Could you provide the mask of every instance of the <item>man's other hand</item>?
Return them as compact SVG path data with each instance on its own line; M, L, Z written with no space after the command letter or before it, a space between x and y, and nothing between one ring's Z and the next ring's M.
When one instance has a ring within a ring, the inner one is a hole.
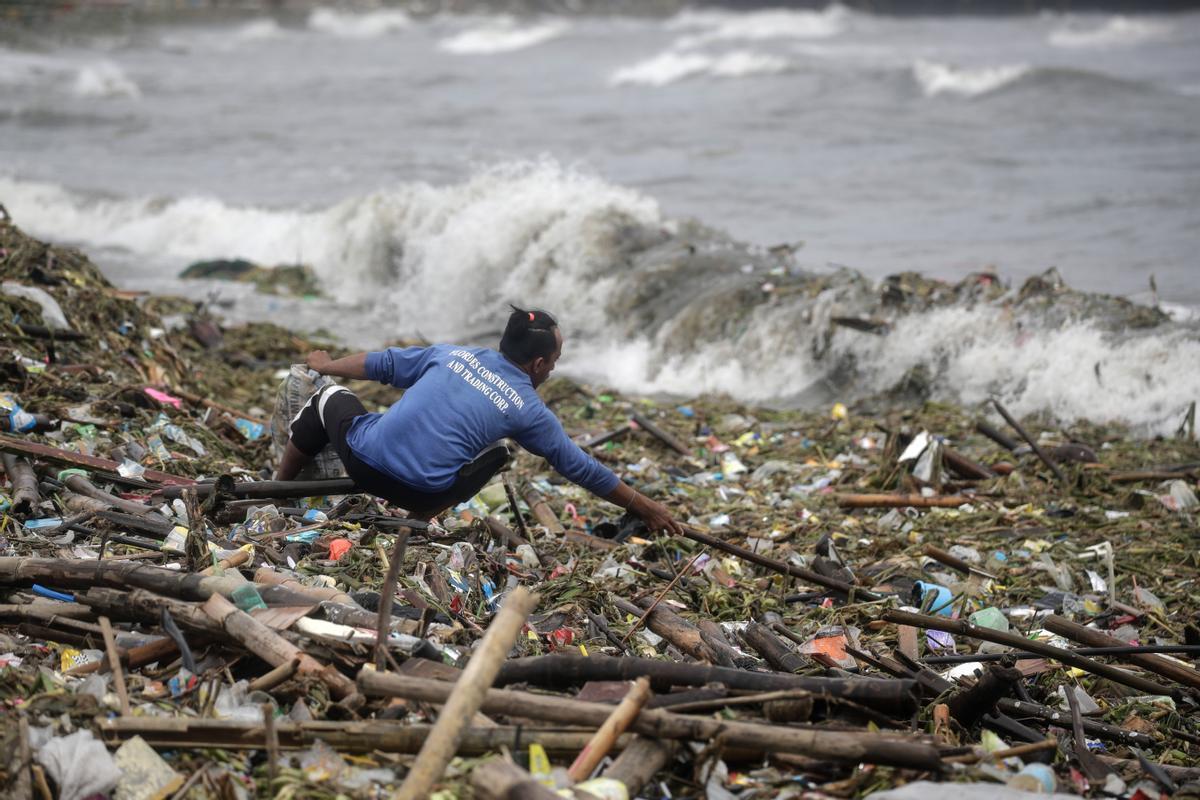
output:
M651 532L662 532L674 535L683 535L683 524L674 518L669 510L662 504L638 493L628 509L642 519Z
M310 353L306 359L306 365L311 369L322 374L327 374L328 369L332 363L332 360L327 352L323 350L317 350Z

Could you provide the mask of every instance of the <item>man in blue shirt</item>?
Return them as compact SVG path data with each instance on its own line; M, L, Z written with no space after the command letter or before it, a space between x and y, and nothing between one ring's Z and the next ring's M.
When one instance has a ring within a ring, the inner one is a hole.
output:
M354 379L372 379L407 390L385 413L368 413L355 395L334 383L315 393L291 423L290 438L275 477L288 481L329 442L360 489L386 499L417 517L427 519L475 495L507 461L508 449L499 441L511 437L527 450L548 460L562 476L640 517L651 530L680 534L683 528L666 507L634 490L569 439L557 418L535 392L554 369L562 349L562 334L553 317L544 311L527 311L514 306L497 351L488 348L447 345L390 349L333 359L323 350L308 355L308 367L325 375Z

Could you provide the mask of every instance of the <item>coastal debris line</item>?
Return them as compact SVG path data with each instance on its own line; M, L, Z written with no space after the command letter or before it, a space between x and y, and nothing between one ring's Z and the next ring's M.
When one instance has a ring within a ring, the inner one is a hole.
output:
M317 347L336 348L265 322L227 326L198 301L116 291L83 254L32 240L6 219L0 222L0 279L25 289L0 293L0 428L0 706L0 788L9 797L600 797L853 797L916 782L930 798L955 795L958 784L1129 797L1195 793L1200 776L1197 484L1200 450L1187 423L1176 437L1141 441L1119 426L1016 418L1000 401L973 406L865 404L814 411L765 410L707 396L659 403L556 378L542 390L575 441L687 522L685 536L663 537L554 475L529 453L476 496L428 525L339 479L273 482L276 377ZM891 335L884 321L839 317L834 323L877 336ZM355 385L369 408L395 401L390 387Z

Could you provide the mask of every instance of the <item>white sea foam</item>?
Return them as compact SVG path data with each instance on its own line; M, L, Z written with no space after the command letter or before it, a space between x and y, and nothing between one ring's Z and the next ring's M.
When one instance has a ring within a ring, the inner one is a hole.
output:
M623 320L608 318L638 279L623 248L632 229L651 239L675 230L652 198L548 161L488 167L465 182L442 187L415 182L315 210L237 208L210 197L121 199L89 197L52 185L0 178L0 197L19 225L41 238L71 239L89 249L122 248L169 271L199 259L241 257L268 264L301 260L314 266L331 296L354 307L356 318L375 320L377 340L417 331L440 340L494 323L505 300L531 301L557 311L569 335L563 370L638 393L661 391L689 396L720 391L750 402L793 397L820 385L833 364L855 363L858 383L841 401L888 390L917 366L931 369L934 398L974 404L996 395L1018 415L1047 410L1059 419L1125 420L1147 432L1167 432L1177 425L1188 399L1200 395L1200 339L1193 326L1114 337L1083 321L1052 329L1009 305L942 308L897 319L889 336L874 337L837 327L826 354L818 361L811 344L843 310L833 289L802 310L784 301L756 307L738 336L697 342L684 312L656 330L622 338ZM685 274L662 279L691 281Z
M141 91L137 84L125 74L117 64L109 61L99 61L80 67L71 85L71 90L77 97L96 98L104 98L125 97L138 100L141 96Z
M380 10L363 13L342 12L329 8L317 8L312 11L308 19L308 27L312 30L344 38L362 39L379 37L406 29L411 26L411 18L401 10Z
M830 360L853 359L862 380L854 394L861 396L888 391L916 367L934 367L933 399L975 405L997 396L1017 415L1044 412L1065 423L1083 419L1126 422L1143 434L1171 433L1187 411L1188 399L1200 395L1200 374L1192 367L1200 357L1200 339L1193 330L1117 339L1084 322L1057 329L1018 329L1009 309L956 307L925 312L902 319L885 338L842 331L835 334ZM583 343L564 358L564 370L634 393L667 393L690 397L703 393L727 393L749 402L766 402L798 396L823 383L828 363L815 363L809 348L809 336L798 336L795 318L777 307L764 307L753 316L739 339L705 344L702 348L664 358L661 336L629 342L595 340ZM831 398L851 402L851 395Z
M241 41L258 41L278 38L283 35L283 28L274 20L268 17L248 22L238 27L233 34L235 39Z
M1103 48L1135 45L1161 38L1170 31L1170 27L1164 23L1141 19L1133 19L1123 16L1113 16L1102 25L1092 28L1066 27L1053 31L1047 39L1052 46L1063 48Z
M816 39L836 36L846 30L851 14L844 6L833 4L821 11L776 9L744 12L716 11L683 11L671 20L670 27L687 32L676 44L681 47L693 47L717 41L743 40L750 41L785 38L798 39Z
M1024 64L1013 64L972 68L963 68L933 61L919 60L912 65L912 72L923 93L929 97L945 94L952 94L968 97L976 97L996 90L1017 80L1029 72L1029 66Z
M529 26L522 26L506 21L486 26L467 30L439 41L439 48L446 52L462 55L486 55L510 52L527 49L559 37L570 28L565 22L559 21L547 22Z
M628 85L665 86L688 78L699 77L737 78L757 75L782 73L790 68L789 60L781 57L748 51L736 51L715 56L700 53L667 51L654 57L617 70L610 76L609 83L615 86Z
M398 330L457 331L475 315L485 314L503 300L537 295L545 305L569 310L577 325L602 326L595 298L603 298L611 281L608 243L622 225L659 225L659 210L653 199L550 161L492 166L462 184L438 187L418 182L347 200L327 209L308 211L234 207L207 197L115 199L86 197L55 185L0 178L0 196L18 224L36 236L73 241L88 246L121 248L176 268L199 259L241 257L267 265L300 259L313 265L331 293L344 302L378 304Z

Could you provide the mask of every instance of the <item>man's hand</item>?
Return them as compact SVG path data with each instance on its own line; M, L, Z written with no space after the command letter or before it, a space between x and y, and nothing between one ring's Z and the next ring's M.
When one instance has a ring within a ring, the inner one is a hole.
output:
M650 531L655 532L663 532L674 535L683 535L684 528L682 524L672 516L671 512L662 504L647 497L640 493L636 493L633 500L628 507L629 511L640 517Z
M328 370L333 361L325 350L317 350L308 354L306 361L306 365L311 369L321 374L328 374Z

